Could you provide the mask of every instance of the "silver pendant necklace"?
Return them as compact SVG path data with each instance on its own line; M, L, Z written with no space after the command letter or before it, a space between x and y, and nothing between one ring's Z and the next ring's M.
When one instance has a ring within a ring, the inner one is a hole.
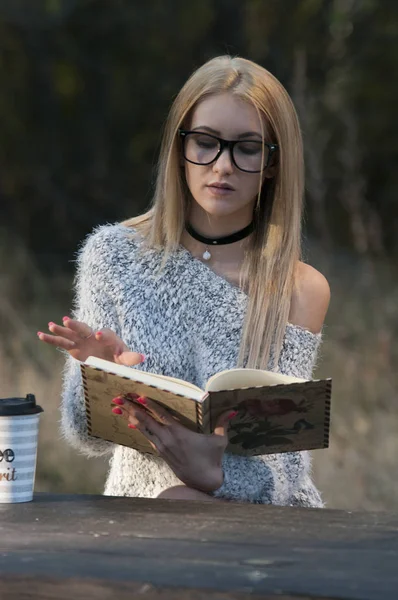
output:
M212 255L209 250L209 246L223 245L233 243L239 241L243 239L252 233L254 229L254 220L249 225L242 229L230 235L225 236L218 238L209 238L202 235L195 231L192 226L188 222L186 225L186 229L189 234L195 239L205 244L205 250L203 253L202 257L205 261L209 261L211 259Z
M210 260L211 256L212 256L208 249L207 245L206 248L202 256L205 261L206 261Z

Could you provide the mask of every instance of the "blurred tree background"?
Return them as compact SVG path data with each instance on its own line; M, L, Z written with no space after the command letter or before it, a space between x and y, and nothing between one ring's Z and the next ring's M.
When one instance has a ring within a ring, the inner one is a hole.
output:
M306 258L327 276L332 286L332 302L325 328L325 344L317 374L334 377L335 387L331 450L315 453L315 476L329 506L375 508L395 507L398 500L398 465L397 299L396 260L398 256L398 168L398 123L395 112L398 101L398 4L392 0L200 0L177 0L142 2L135 0L0 0L0 256L2 261L0 311L0 394L35 393L47 409L39 453L38 490L101 491L106 464L81 458L58 438L58 407L62 357L37 342L35 332L69 311L75 251L82 240L96 224L117 221L144 211L150 200L162 127L173 99L191 72L212 56L223 54L241 55L260 63L277 76L291 94L299 113L304 137L307 175L305 234Z

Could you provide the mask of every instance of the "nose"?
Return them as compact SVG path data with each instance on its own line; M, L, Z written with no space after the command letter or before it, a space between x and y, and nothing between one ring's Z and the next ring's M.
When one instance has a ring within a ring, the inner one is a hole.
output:
M224 173L232 173L234 168L232 160L231 153L229 148L224 148L217 160L213 164L213 172Z

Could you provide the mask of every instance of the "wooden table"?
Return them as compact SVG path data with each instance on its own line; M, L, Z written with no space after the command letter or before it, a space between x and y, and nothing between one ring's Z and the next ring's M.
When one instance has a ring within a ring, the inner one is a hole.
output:
M242 600L254 596L282 600L293 599L398 600L398 513L361 513L331 510L284 508L272 506L156 500L92 496L37 494L32 503L8 505L0 503L0 600L51 599L95 600L136 598L167 600Z

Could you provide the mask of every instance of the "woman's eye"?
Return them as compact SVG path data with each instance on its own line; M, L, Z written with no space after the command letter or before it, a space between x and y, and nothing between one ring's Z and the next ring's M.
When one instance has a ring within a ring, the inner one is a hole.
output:
M261 144L258 144L249 142L247 143L242 143L238 144L237 148L239 152L241 152L244 154L253 155L259 153L261 153Z
M206 148L212 148L216 147L217 143L214 140L206 138L197 138L196 140L196 144L201 147Z

